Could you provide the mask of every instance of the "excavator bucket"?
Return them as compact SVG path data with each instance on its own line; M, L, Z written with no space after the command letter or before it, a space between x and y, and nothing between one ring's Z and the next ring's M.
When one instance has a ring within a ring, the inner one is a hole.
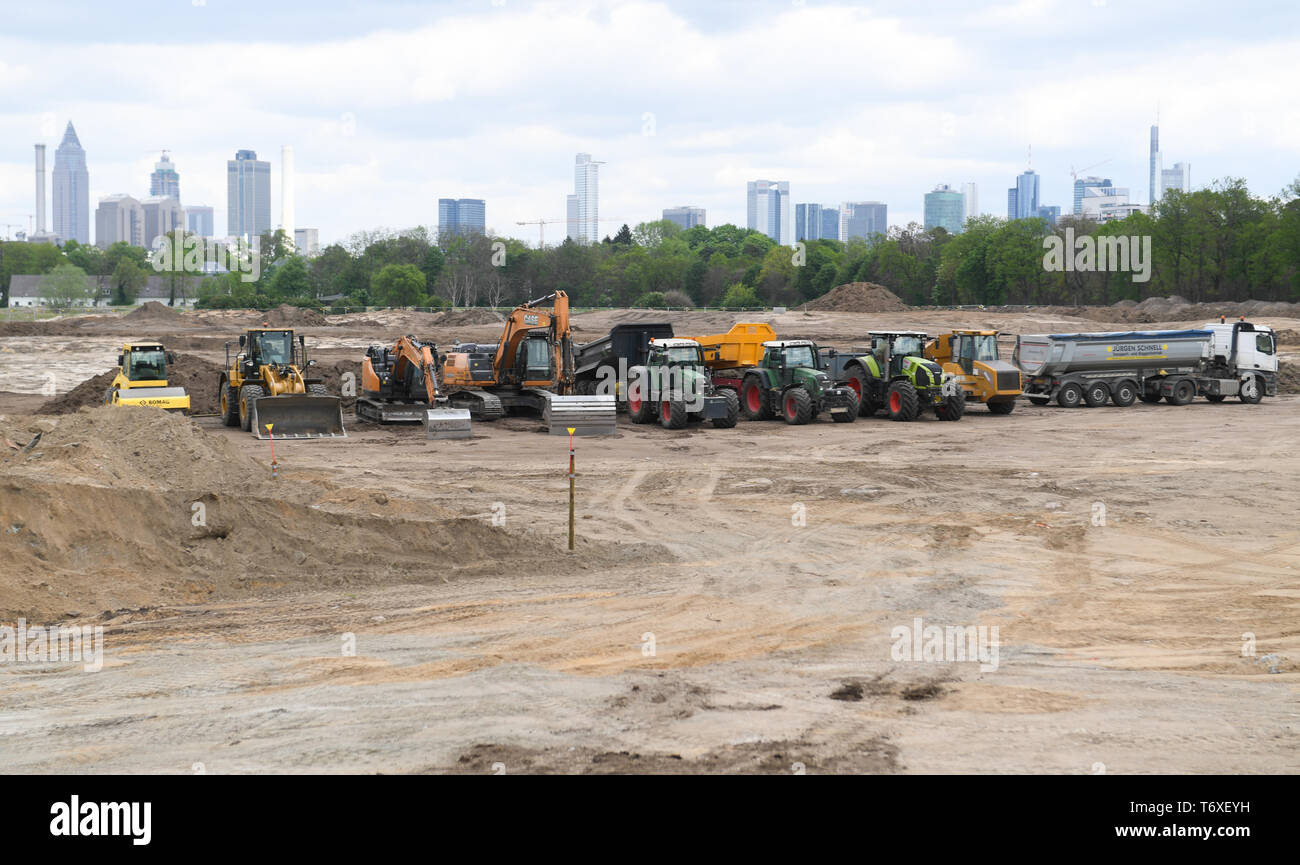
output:
M426 431L426 440L464 439L472 437L472 431L470 411L466 409L443 408L431 409L425 408L423 419Z
M570 395L562 396L543 391L545 402L542 419L547 423L549 433L555 435L568 435L568 428L574 428L575 435L586 436L613 435L617 430L617 404L613 395Z
M268 438L266 424L273 424L271 433L275 439L293 439L346 437L343 422L341 399L333 396L305 395L263 396L253 402L252 431L260 439Z

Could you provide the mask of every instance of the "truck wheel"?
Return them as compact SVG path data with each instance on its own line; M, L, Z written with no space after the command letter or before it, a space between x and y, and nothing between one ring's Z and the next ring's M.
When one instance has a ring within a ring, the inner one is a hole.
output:
M1158 403L1162 398L1160 391L1160 383L1164 378L1160 378L1146 384L1139 394L1139 399L1144 402L1150 404Z
M812 402L811 398L805 389L799 387L791 389L784 394L782 402L784 418L788 424L795 425L807 424L811 418Z
M230 427L239 426L240 422L239 404L237 391L224 381L221 387L220 406L224 425Z
M246 385L240 390L238 406L240 427L245 431L252 431L252 402L264 396L264 390L258 385Z
M874 414L880 406L875 405L869 398L871 391L872 383L869 374L862 367L854 366L849 373L848 385L854 392L858 401L860 415L865 417Z
M1110 395L1109 389L1105 382L1097 381L1089 383L1084 391L1084 401L1088 407L1098 407L1105 404Z
M746 419L751 420L764 420L771 417L771 408L766 390L757 376L750 376L744 380L742 386L741 403Z
M832 412L830 416L835 423L851 423L855 421L859 413L860 405L857 396L850 391L849 398L849 411L836 413Z
M1137 400L1137 391L1136 387L1132 382L1126 381L1121 381L1115 387L1111 394L1111 401L1113 405L1120 407L1126 407L1131 405Z
M1084 397L1084 392L1082 387L1078 384L1073 382L1065 385L1058 391L1056 398L1058 405L1067 408L1073 408L1078 406L1082 401Z
M919 408L918 396L914 387L908 381L897 381L891 384L889 391L887 409L891 420L900 421L912 421L916 419Z
M633 423L642 424L649 422L652 418L652 409L649 400L643 398L640 385L629 386L628 393L628 409L630 417Z
M1186 380L1176 381L1170 394L1166 397L1166 401L1172 405L1183 406L1192 402L1196 393L1195 385L1190 381Z
M964 414L966 404L965 391L960 389L944 398L944 402L936 407L936 416L942 421L959 421Z
M1215 395L1206 395L1206 399L1210 402L1216 404L1221 403L1226 399L1225 395L1219 394Z
M737 425L739 414L739 399L734 390L724 389L719 391L719 395L725 398L727 405L727 413L725 418L715 418L711 422L714 427L720 429L733 428Z
M1263 391L1260 385L1260 379L1255 376L1250 376L1240 384L1239 393L1239 398L1242 403L1251 404L1256 404L1260 403L1263 397Z
M667 429L683 429L687 423L687 415L685 403L680 400L665 399L660 402L659 411L661 425Z
M1050 401L1050 397L1033 396L1027 397L1032 405L1041 406L1047 405Z
M1016 404L1013 398L1008 400L1002 400L988 403L988 408L991 413L1001 415L1006 415L1012 413ZM1047 401L1045 400L1040 403L1036 400L1030 400L1038 404L1043 404Z

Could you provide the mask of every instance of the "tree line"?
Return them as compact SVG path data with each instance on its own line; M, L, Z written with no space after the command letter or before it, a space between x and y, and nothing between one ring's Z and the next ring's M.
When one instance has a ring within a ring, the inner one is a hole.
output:
M1101 304L1179 294L1191 301L1300 300L1300 177L1275 198L1252 197L1243 180L1227 179L1188 194L1171 190L1150 212L1100 224L1070 215L1051 227L1041 219L1006 220L990 216L973 217L957 235L913 223L869 239L807 241L794 247L780 246L758 231L727 225L686 229L666 220L626 226L597 244L562 243L538 250L517 239L476 234L438 236L426 228L359 232L309 258L298 255L282 230L261 237L259 277L236 273L205 277L197 292L201 307L267 307L280 303L340 309L370 306L507 306L564 289L578 306L797 306L847 282L881 283L912 305ZM61 250L45 244L0 243L0 281L7 304L9 276L19 273L48 273L63 264L90 274L112 276L114 298L126 303L152 269L143 250L120 243L103 250L70 242ZM1074 238L1151 237L1151 278L1140 283L1128 272L1047 269L1044 238L1067 235Z

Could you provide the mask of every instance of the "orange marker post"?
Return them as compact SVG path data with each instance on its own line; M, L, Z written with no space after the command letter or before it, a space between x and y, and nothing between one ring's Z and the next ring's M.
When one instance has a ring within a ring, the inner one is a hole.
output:
M569 435L569 535L568 550L574 551L575 521L575 481L574 448L573 438L576 428L567 428Z
M273 427L273 423L267 423L265 426L267 430L270 445L272 478L274 479L278 478L278 465L275 458L274 452L273 435L272 431Z

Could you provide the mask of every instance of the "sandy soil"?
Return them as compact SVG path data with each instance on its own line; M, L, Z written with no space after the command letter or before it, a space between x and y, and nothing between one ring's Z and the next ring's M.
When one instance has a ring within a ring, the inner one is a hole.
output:
M280 478L269 478L269 445L207 417L188 419L141 409L102 409L55 417L31 415L47 396L25 391L22 351L0 354L0 477L0 621L102 625L107 653L99 673L68 663L0 664L0 771L112 772L413 772L1065 772L1293 772L1300 770L1296 659L1300 656L1300 459L1292 446L1300 398L1069 411L1023 404L1005 418L973 406L962 422L742 423L735 429L669 431L622 422L617 437L578 442L577 551L567 552L567 443L519 417L477 426L472 440L427 442L418 430L350 424L348 440L276 443ZM915 312L873 316L798 312L766 317L781 332L849 347L869 327L975 325L1030 331L1082 325L1012 314ZM892 631L924 625L999 627L997 669L960 661L895 660ZM185 351L215 362L237 323L187 325ZM672 313L681 333L726 330L732 318L718 313ZM494 338L491 325L429 330L438 341ZM329 327L332 338L365 346L387 332ZM91 363L82 342L49 348L59 363ZM593 336L622 316L595 312L578 323ZM320 350L322 364L358 358L349 348Z

